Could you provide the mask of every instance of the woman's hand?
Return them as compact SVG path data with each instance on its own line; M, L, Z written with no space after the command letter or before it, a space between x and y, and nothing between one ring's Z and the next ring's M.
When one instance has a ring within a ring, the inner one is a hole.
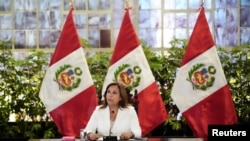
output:
M100 136L98 134L92 133L88 133L88 135L87 136L89 140L97 140Z
M135 137L134 136L134 134L130 131L126 132L124 132L120 135L120 139L125 139L123 140L128 139Z

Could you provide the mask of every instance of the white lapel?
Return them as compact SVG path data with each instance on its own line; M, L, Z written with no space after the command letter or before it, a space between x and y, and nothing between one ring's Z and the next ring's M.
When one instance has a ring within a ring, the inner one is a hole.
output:
M103 130L99 132L101 132L105 135L108 135L106 136L110 135L110 114L109 109L107 106L105 109L101 110L98 118L100 119L99 121L103 122L101 123L101 127L99 127Z
M123 121L124 114L128 113L124 111L127 109L121 109L119 108L116 118L116 119L113 126L112 130L115 131L120 131L121 126L120 128L120 126L123 124L124 120Z

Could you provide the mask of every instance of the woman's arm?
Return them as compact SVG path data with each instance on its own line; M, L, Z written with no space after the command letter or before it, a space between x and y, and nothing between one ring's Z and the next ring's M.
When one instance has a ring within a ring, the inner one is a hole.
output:
M126 139L135 138L133 137L141 138L141 128L139 124L139 120L136 112L134 108L135 107L129 106L128 108L128 112L125 113L129 115L128 117L130 118L126 119L126 120L130 121L128 122L129 126L129 130L124 132L122 132L121 136L120 134L120 139Z
M89 140L96 140L101 136L95 133L88 133L87 136Z
M87 134L92 133L96 133L98 123L97 114L97 109L95 109L90 118L85 128L85 130Z
M140 138L141 136L141 128L139 122L138 116L134 108L135 107L131 107L130 114L130 118L131 116L130 121L131 121L130 124L130 128L133 135L133 137L137 137Z

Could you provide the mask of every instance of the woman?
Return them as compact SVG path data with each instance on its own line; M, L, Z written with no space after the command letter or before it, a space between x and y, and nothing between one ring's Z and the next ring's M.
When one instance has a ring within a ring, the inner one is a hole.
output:
M128 105L128 100L126 90L124 86L118 83L112 83L108 85L104 94L104 100L102 104L102 105L97 106L95 110L91 116L89 121L85 129L87 133L88 138L91 140L96 140L101 137L104 136L116 136L121 139L127 139L135 137L141 137L141 130L138 119L137 114L134 108L134 107L129 104Z

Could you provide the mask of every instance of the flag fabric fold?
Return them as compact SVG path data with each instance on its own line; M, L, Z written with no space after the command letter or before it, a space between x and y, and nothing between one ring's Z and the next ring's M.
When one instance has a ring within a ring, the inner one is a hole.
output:
M105 89L108 84L115 81L121 83L127 87L132 92L137 91L139 104L138 105L138 116L140 125L142 129L142 136L145 136L156 127L162 123L168 118L168 114L158 88L156 82L146 58L140 42L135 31L129 15L129 7L125 11L125 12L115 47L112 56L106 77L105 78L103 86L102 94L104 94Z
M81 46L77 31L73 18L73 8L72 6L67 16L58 42L47 70L41 86L39 96L41 100L45 106L53 121L56 125L63 136L72 136L79 137L80 129L85 127L91 115L98 103L97 95L91 75L86 60L84 52Z
M175 81L172 89L171 96L173 100L176 104L183 116L194 133L196 137L207 139L208 135L208 125L216 124L219 125L230 124L234 124L238 121L236 112L232 98L229 86L225 77L221 63L210 31L205 14L205 10L202 6L192 33L187 47L180 67L177 73Z

